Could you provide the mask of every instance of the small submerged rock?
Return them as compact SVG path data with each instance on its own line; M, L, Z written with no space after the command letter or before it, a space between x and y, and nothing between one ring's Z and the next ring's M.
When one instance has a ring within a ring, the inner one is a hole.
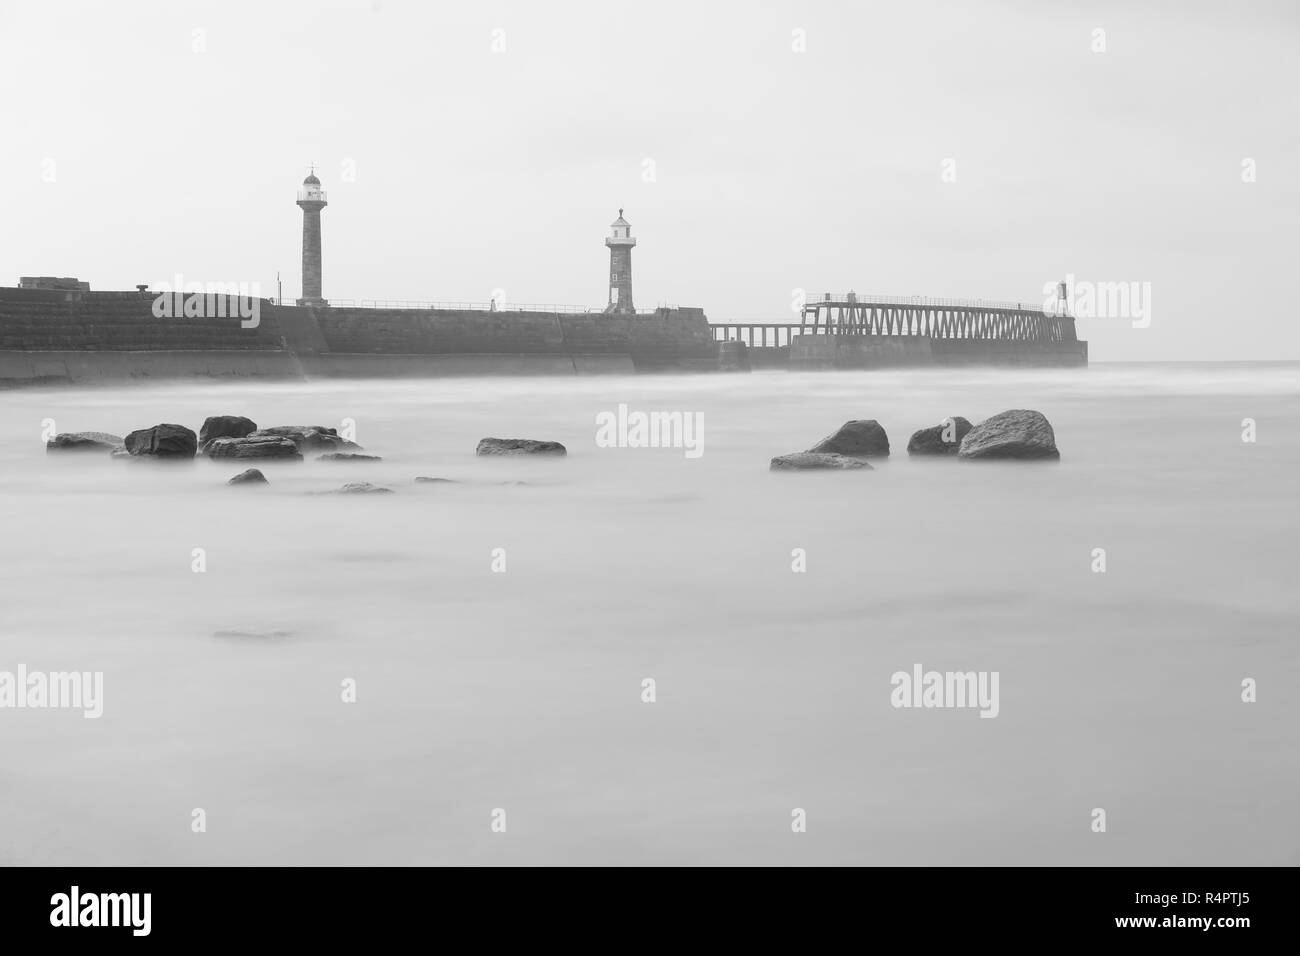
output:
M47 453L55 451L80 451L109 452L124 448L124 438L109 433L95 432L77 432L75 433L60 433L46 443Z
M316 461L383 461L382 457L373 455L361 454L350 452L332 452L317 456Z
M562 456L567 455L567 449L560 443L552 441L544 441L525 439L513 439L483 438L476 447L476 455L482 456L505 455L541 455Z
M385 487L374 485L368 482L350 482L337 489L322 493L329 494L362 494L385 493L392 493L392 489Z
M941 424L916 431L910 438L907 448L909 455L956 455L964 438L973 426L965 417L953 416Z
M958 454L962 460L986 460L1007 459L1030 460L1058 460L1060 455L1055 443L1054 431L1047 419L1039 411L1016 409L1002 412L973 427L962 441Z
M191 459L195 457L198 443L197 436L192 430L177 424L164 423L152 427L131 432L124 438L124 446L131 456L149 456L158 458Z
M234 459L270 459L300 461L304 458L295 443L286 437L258 435L254 434L244 438L223 437L215 439L208 445L206 454L213 460Z
M413 480L417 483L459 483L454 480L438 477L432 477L418 476Z
M212 634L215 638L228 639L253 639L257 640L274 639L281 639L293 636L293 632L284 630L244 630L225 629L216 631Z
M263 473L258 469L254 468L250 468L228 480L227 485L252 484L269 484Z
M799 452L771 458L770 471L833 470L845 470L860 469L873 470L871 465L863 459L832 453Z
M889 439L883 427L876 420L853 420L845 423L833 434L823 439L810 449L809 453L826 454L836 454L862 458L875 457L888 457L890 453Z
M283 437L289 437L302 438L312 433L317 433L335 438L337 438L337 429L330 427L318 425L281 425L279 426L271 426L257 430L257 434L272 435Z

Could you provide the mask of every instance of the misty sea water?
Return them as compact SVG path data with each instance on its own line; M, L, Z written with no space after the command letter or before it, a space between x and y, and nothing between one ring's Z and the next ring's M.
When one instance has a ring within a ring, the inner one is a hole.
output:
M0 864L1300 864L1300 731L1297 572L1300 567L1300 363L1099 365L1079 370L942 370L799 374L161 384L0 392L0 669L103 671L103 716L68 710L0 709ZM243 462L151 463L45 452L41 428L119 433L171 421L195 429L215 414L248 415L260 425L356 423L356 440L384 461L268 463L266 488L226 487ZM977 421L1010 407L1039 409L1055 426L1059 464L908 459L908 435L954 414ZM888 430L894 454L868 472L771 474L770 457L807 448L849 419L875 418ZM893 708L890 676L914 667L1000 673L1000 713ZM703 414L703 450L597 447L596 415L618 408ZM475 457L483 436L555 439L570 450L562 461ZM394 489L390 496L311 495L362 479ZM1106 809L1107 833L1091 832L1092 809ZM1243 679L1257 680L1258 702L1241 701ZM807 833L791 833L793 809L806 811ZM205 810L207 832L191 832L193 809ZM506 833L490 829L496 808L507 811ZM356 681L356 703L340 700L343 681ZM1093 572L1095 548L1106 549L1106 573ZM642 702L644 679L655 680L656 702ZM791 571L795 548L806 554L806 572Z

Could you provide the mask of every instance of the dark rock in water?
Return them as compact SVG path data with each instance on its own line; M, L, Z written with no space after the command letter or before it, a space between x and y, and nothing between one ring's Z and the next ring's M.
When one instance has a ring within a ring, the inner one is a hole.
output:
M361 494L384 493L392 493L392 489L374 485L368 482L352 482L344 485L340 488L326 493L345 494Z
M484 438L477 444L476 455L482 456L503 455L544 455L563 456L567 454L566 447L557 442L522 439L510 439Z
M228 480L227 485L250 484L270 484L261 471L255 468L250 468Z
M845 423L837 432L816 444L809 452L820 454L836 454L862 458L873 457L888 457L890 453L888 437L882 426L875 420L854 420Z
M212 441L218 438L230 437L235 438L244 438L257 430L256 424L250 419L240 416L223 416L208 417L204 422L199 433L199 444L201 450L205 450Z
M430 477L418 476L413 480L418 483L459 483L453 480L439 477Z
M251 434L260 437L265 436L284 437L293 440L301 452L311 452L360 451L362 447L337 435L337 429L323 426L275 426L255 431Z
M960 459L968 460L1010 459L1033 460L1055 460L1060 458L1051 424L1041 413L1031 410L1008 410L992 417L973 427L963 440L958 453Z
M226 437L214 439L208 446L206 452L209 458L214 460L231 459L266 459L301 461L303 457L295 443L288 437L258 435L255 433L243 438Z
M372 455L360 454L349 452L332 452L321 455L316 458L317 461L383 461L382 457Z
M46 444L47 453L54 451L86 451L103 452L124 449L124 441L120 436L98 432L59 433Z
M907 448L908 453L912 455L955 455L960 447L962 440L972 427L968 420L959 416L953 416L942 424L916 431L910 438Z
M863 459L832 453L804 452L796 452L771 459L770 470L775 471L830 470L862 469L872 470L872 466Z
M124 442L126 450L133 456L151 456L160 458L191 459L195 456L198 443L196 434L186 427L174 424L160 424L151 428L134 431L127 435Z

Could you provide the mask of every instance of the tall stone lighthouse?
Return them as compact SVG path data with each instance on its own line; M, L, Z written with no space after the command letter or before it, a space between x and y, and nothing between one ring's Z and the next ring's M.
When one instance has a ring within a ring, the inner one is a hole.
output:
M623 209L619 209L619 217L611 224L613 234L604 241L610 251L610 267L609 300L605 313L634 313L631 276L631 251L638 241L630 236L630 225L623 217Z
M304 181L298 193L297 204L303 211L302 256L302 295L297 304L301 306L323 306L328 304L322 297L322 268L321 211L327 204L326 194L321 188L321 183L312 171Z

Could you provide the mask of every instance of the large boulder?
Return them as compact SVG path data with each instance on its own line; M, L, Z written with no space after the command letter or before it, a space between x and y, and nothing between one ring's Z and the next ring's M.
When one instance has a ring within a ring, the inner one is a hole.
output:
M291 425L289 426L273 426L255 431L251 434L258 437L285 437L294 441L300 452L360 451L362 447L339 436L335 428L316 425Z
M200 430L199 437L200 450L205 450L213 440L224 437L243 438L256 431L257 427L256 423L246 417L221 415L206 418Z
M1008 410L992 417L973 427L963 439L958 454L959 458L967 460L1019 459L1026 460L1054 460L1060 458L1051 424L1041 413L1031 410Z
M563 456L567 454L565 446L558 442L521 439L484 438L477 444L476 455L483 456L506 455L544 455Z
M882 426L876 420L854 420L845 423L833 434L823 439L807 451L817 454L836 454L859 458L880 457L888 457L890 453L888 437Z
M110 452L125 447L122 437L108 433L94 432L79 432L77 433L59 433L46 444L47 453L54 451L81 451Z
M227 481L227 485L256 484L270 484L263 474L259 469L251 468L234 476Z
M964 438L973 426L965 417L953 416L941 424L916 431L910 438L907 448L909 455L956 455Z
M864 469L872 470L872 466L863 459L832 453L799 452L771 458L770 471L838 470Z
M196 434L191 430L183 426L175 424L160 424L150 428L134 431L127 435L124 441L126 450L133 456L150 456L160 458L183 459L193 459L196 453L198 442Z
M232 459L255 459L266 460L271 459L301 461L303 457L296 444L289 437L259 435L253 434L243 438L225 437L214 439L207 447L207 456L213 460Z

